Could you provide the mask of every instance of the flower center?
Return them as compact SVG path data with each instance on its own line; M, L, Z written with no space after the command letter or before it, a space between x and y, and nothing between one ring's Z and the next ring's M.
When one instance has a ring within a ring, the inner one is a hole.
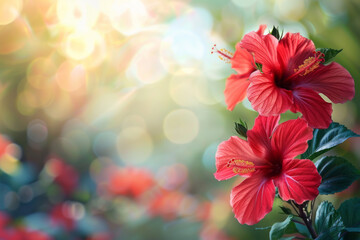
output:
M214 46L212 48L211 54L216 53L217 53L219 58L223 61L227 63L230 63L232 58L234 54L229 51L225 49L221 49L219 50L216 46L216 44L214 44Z
M273 163L270 169L272 170L268 173L268 176L274 178L272 177L277 177L282 171L282 164L280 162L277 162Z
M255 171L255 167L254 163L250 162L251 161L239 160L232 159L228 162L227 167L232 168L233 172L237 174L244 175L242 174L247 174Z
M301 65L294 69L294 73L287 79L290 79L296 76L301 75L299 76L304 76L315 70L317 68L318 68L320 63L325 61L323 57L325 56L322 52L318 51L319 52L314 51L314 56L312 57L307 58Z

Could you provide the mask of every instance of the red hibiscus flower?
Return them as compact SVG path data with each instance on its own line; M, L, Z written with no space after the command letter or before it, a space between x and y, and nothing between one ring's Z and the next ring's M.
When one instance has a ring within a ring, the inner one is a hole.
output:
M307 150L307 141L312 138L312 130L303 119L290 120L279 125L278 126L279 116L272 116L268 117L260 116L255 120L255 124L252 130L247 131L247 141L234 136L219 145L216 155L216 164L217 170L214 175L217 180L225 180L237 175L248 177L237 186L233 188L231 193L230 202L236 217L241 224L247 224L251 225L260 221L265 215L271 211L275 195L275 186L277 187L281 198L286 201L291 199L300 204L305 201L314 199L318 194L318 190L321 180L321 176L319 175L313 162L307 159L300 160L293 158Z
M230 61L234 70L236 70L237 74L233 74L227 79L224 93L225 95L225 101L227 105L229 110L233 110L236 104L242 101L246 96L246 90L250 84L249 79L250 74L257 70L254 59L253 55L239 45L241 44L239 42L236 46L236 50L234 56L226 50L220 49L222 50L214 49L219 55L220 59L226 60ZM265 29L267 25L261 25L256 33L261 38Z
M336 62L326 65L322 64L323 60L323 53L315 51L315 46L313 42L297 33L287 33L280 41L270 34L266 35L259 35L256 31L245 35L238 47L245 49L249 52L254 55L256 63L262 64L262 69L263 73L256 71L249 77L250 84L247 90L247 96L253 107L261 115L268 116L280 114L290 109L293 112L301 112L304 119L308 121L309 126L315 128L326 128L331 124L332 105L321 98L319 92L325 95L334 103L343 103L353 98L355 93L354 85L354 81L348 71ZM226 98L230 98L234 101L244 97L246 87L239 89L239 93L226 93ZM248 69L243 66L244 71Z

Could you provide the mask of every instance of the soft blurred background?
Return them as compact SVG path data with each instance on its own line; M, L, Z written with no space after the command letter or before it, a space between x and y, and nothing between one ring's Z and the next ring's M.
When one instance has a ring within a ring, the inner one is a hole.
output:
M257 30L259 24L275 25L287 31L298 32L314 41L317 47L344 48L335 59L350 71L355 80L357 94L352 102L334 105L333 119L360 133L360 95L358 89L360 74L360 2L356 0L228 0L224 1L200 0L0 0L0 239L78 239L99 240L122 239L191 239L214 240L267 238L269 230L255 230L255 227L265 227L285 218L279 211L280 200L275 201L272 213L254 227L239 224L233 215L229 202L230 190L241 178L218 182L213 178L217 144L235 134L234 122L241 118L251 127L257 114L252 110L248 101L238 105L233 112L226 110L223 93L226 78L233 72L230 65L210 54L212 45L234 51L235 44L249 31ZM360 141L353 138L332 151L347 158L360 169ZM359 194L359 182L355 182L349 189L342 193L325 197L337 206L345 199ZM296 116L288 113L282 120Z

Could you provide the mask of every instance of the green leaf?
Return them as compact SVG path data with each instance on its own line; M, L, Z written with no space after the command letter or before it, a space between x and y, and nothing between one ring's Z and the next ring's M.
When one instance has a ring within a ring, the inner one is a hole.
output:
M309 231L305 225L295 222L295 226L298 232L304 236L305 236L311 239L311 235ZM302 221L301 219L300 221Z
M270 33L272 35L279 40L282 38L283 32L281 35L279 32L278 28L274 26L273 27L273 28Z
M344 224L346 228L359 228L360 226L360 198L355 198L344 201L338 209L339 214L340 214Z
M280 207L283 212L284 213L288 215L292 214L291 208L290 210L289 208L282 206L280 206Z
M262 64L255 62L256 68L262 73L263 73L262 68Z
M343 229L346 230L348 232L353 232L360 233L360 227L356 227L358 228L347 228Z
M282 222L280 222L273 224L269 233L270 239L271 240L278 240L286 233L292 233L296 232L296 229L295 224L291 221L293 217L294 216L290 215Z
M255 230L266 230L271 229L272 226L269 226L265 227L256 227Z
M351 137L360 137L359 135L348 129L344 126L334 122L330 124L329 128L325 129L314 129L313 134L313 139L308 142L308 148L306 152L301 155L301 158L305 159L309 159L313 160L313 159L334 147L342 143L346 140Z
M317 161L315 165L318 171L322 178L322 181L318 189L320 194L331 194L342 191L349 187L352 183L360 177L360 172L349 162L345 159L340 157L332 156L326 156Z
M235 129L238 134L243 137L247 138L247 133L248 127L246 123L247 122L245 122L240 119L239 122L240 123L236 122L235 123Z
M324 60L323 64L327 64L331 62L331 59L335 57L336 55L342 51L342 49L338 50L329 48L319 48L315 50L318 51L322 52L325 56L324 57L323 56Z
M324 201L319 205L316 213L315 224L315 228L318 235L317 240L325 240L338 239L338 237L342 230L345 228L343 222L339 213L335 210L334 206L330 202Z

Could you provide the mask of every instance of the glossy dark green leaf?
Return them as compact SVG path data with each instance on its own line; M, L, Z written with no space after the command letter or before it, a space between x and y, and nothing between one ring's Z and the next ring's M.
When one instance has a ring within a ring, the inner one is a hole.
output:
M349 162L345 159L340 157L332 156L326 156L317 161L315 164L320 175L321 175L322 179L321 185L319 187L319 194L331 194L342 191L349 187L352 183L360 177L360 172Z
M305 159L309 159L313 160L313 159L334 147L342 143L346 140L351 137L360 137L359 135L348 129L344 126L334 122L330 124L329 128L325 129L314 129L313 134L313 139L308 142L309 147L306 152L301 155L301 158Z
M344 226L343 222L339 213L335 210L334 206L330 202L324 201L319 205L316 213L315 222L315 228L318 235L317 240L327 240L338 239L341 232L345 227Z
M292 233L296 232L296 229L295 224L291 221L293 217L294 216L289 215L283 222L280 222L273 224L269 233L270 240L278 240L286 233Z
M360 233L360 227L354 228L356 227L352 228L347 228L343 229L346 230L348 232Z
M273 27L270 33L272 35L279 40L282 38L283 33L280 34L280 33L277 27L273 26Z
M324 60L323 64L327 64L330 63L335 56L342 51L342 49L338 50L329 48L319 48L315 50L318 51L322 52L325 56L324 57L323 56Z
M310 239L311 239L311 235L309 231L305 225L295 222L295 226L298 232L304 236ZM304 220L298 220L301 222Z
M245 138L247 138L247 132L248 128L247 123L243 121L240 118L239 122L235 122L235 129L237 133L241 136Z
M280 206L280 208L282 211L284 213L288 215L292 214L291 208L290 210L289 208L282 206Z
M346 228L359 228L360 226L360 198L355 198L344 201L339 208L338 211L342 218L344 224Z

